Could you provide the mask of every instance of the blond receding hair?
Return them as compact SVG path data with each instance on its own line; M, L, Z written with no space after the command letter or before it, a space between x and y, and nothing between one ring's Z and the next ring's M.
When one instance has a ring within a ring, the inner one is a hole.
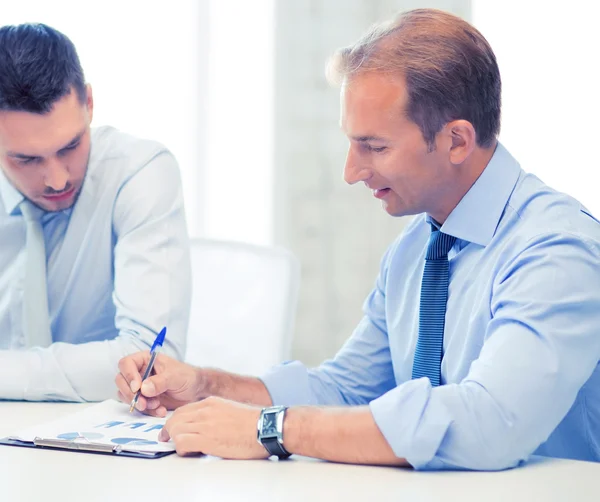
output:
M329 61L327 75L330 82L338 85L345 80L349 81L357 75L367 72L381 72L389 74L391 78L400 76L407 85L408 103L405 112L408 118L418 125L430 149L434 148L436 134L449 122L460 119L468 120L475 129L478 146L489 147L494 145L500 130L501 92L501 80L495 56L488 42L478 30L459 17L436 9L417 9L402 13L390 21L375 26L353 45L338 50Z

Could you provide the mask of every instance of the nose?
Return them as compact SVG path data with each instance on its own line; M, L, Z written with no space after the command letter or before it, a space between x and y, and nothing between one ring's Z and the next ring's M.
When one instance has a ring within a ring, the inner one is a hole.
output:
M362 167L361 165L362 161L354 151L352 147L350 147L347 154L344 170L344 178L345 182L351 185L363 181L367 181L372 175L372 170L367 167Z
M68 167L57 159L48 160L46 167L45 177L44 181L46 186L57 192L59 192L65 189L69 178L69 174Z

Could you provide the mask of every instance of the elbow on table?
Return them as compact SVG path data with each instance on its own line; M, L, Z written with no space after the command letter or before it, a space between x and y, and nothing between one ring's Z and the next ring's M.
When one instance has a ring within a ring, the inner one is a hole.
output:
M508 423L502 420L493 424L490 422L479 428L473 424L466 426L451 425L433 460L422 468L427 469L450 469L484 471L499 471L516 467L526 460L537 448L540 439L527 433L526 429L512 422Z
M499 471L516 467L526 460L535 450L537 445L533 437L527 435L514 424L506 424L499 427L488 427L479 434L476 442L465 447L461 456L458 452L462 449L457 443L456 464L458 468L480 471Z
M412 465L417 470L459 470L482 471L500 471L509 469L519 466L530 454L514 450L509 452L506 448L498 449L492 447L486 450L482 445L480 450L462 454L451 455L438 455L425 465Z
M522 463L530 455L520 451L508 451L490 451L483 453L478 453L467 459L463 468L468 470L483 471L498 471L510 469L516 467Z

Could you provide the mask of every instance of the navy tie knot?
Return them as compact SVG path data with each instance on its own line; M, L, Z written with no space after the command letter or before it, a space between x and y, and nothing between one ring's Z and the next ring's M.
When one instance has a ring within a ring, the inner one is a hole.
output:
M446 259L449 251L455 243L456 237L443 233L439 229L432 228L432 229L426 254L426 260L435 260Z

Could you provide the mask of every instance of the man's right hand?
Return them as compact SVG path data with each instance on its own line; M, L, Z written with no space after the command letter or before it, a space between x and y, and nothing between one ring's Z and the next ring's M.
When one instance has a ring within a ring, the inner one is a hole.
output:
M143 351L122 358L119 362L119 373L115 379L118 390L119 399L128 404L132 401L135 393L141 388L141 394L137 402L136 409L152 416L164 417L168 410L172 410L205 397L202 392L204 381L201 370L161 354L157 355L153 368L153 374L142 383L142 376L150 360L150 351Z

